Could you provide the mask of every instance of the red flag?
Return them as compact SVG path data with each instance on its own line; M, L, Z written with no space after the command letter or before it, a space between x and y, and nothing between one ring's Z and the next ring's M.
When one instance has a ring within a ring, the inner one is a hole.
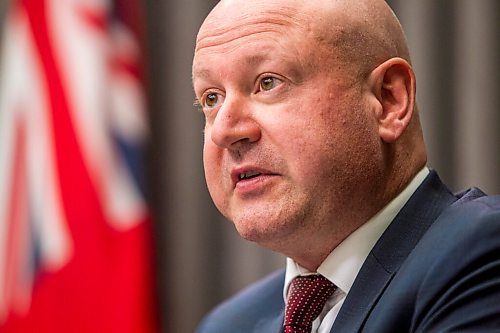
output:
M148 135L148 130L140 62L140 48L134 35L105 0L15 0L6 20L0 68L0 208L0 332L57 332L158 332L153 276L151 221L140 185L140 152Z

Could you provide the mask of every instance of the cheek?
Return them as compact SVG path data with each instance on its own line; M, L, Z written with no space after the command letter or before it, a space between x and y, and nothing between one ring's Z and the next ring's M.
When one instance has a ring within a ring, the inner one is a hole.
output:
M293 158L294 171L301 176L305 182L312 182L317 184L331 177L341 177L345 169L355 167L359 164L355 153L366 148L368 138L370 135L366 119L359 119L359 115L356 116L354 110L358 105L348 109L339 103L327 103L323 100L310 108L308 113L298 122L289 122L287 149L289 156Z
M309 187L319 185L324 178L326 172L328 172L325 166L332 164L333 155L336 147L332 147L333 136L330 129L325 127L323 122L312 119L302 119L286 122L288 126L284 127L279 131L275 131L274 135L275 143L280 147L276 149L282 159L286 162L289 175L299 187Z
M203 159L204 171L207 185L211 196L215 202L219 197L221 180L220 171L221 169L220 160L218 157L218 150L213 143L209 142L205 142L203 150Z
M331 137L321 129L317 129L312 133L304 133L304 136L298 138L294 145L295 149L291 153L294 159L293 163L295 171L306 184L314 184L319 185L330 172L331 167L337 165L339 156L337 156L338 146L329 144L329 142L332 142Z

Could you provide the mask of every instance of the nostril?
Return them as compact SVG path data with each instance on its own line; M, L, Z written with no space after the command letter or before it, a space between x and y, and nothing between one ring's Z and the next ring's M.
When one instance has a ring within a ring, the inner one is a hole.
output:
M222 147L236 149L236 147L246 143L256 142L260 139L261 133L259 125L255 122L249 119L245 120L240 120L237 124L223 123L225 122L214 123L211 128L211 138L214 143Z

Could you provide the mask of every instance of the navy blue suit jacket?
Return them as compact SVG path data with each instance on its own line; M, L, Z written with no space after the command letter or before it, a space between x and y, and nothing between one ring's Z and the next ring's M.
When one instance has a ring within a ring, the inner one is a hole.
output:
M452 194L441 182L435 172L431 172L380 238L366 259L335 321L331 332L382 332L500 332L500 197L486 196L479 189L472 189L457 195ZM222 304L209 314L199 326L198 333L281 333L284 314L283 289L284 271L280 271L254 284Z

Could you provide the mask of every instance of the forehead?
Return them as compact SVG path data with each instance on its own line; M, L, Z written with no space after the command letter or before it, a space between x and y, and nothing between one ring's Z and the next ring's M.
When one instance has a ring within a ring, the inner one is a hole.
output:
M312 31L311 21L305 11L299 6L282 5L272 6L264 2L256 2L246 1L235 7L233 2L214 10L207 18L200 29L197 40L193 68L193 76L202 78L208 75L204 65L212 67L210 63L214 56L221 56L228 60L235 58L247 65L256 65L267 60L280 49L284 53L280 56L293 59L297 54L298 48L308 40Z
M226 81L236 77L246 77L249 73L258 72L265 69L278 72L287 72L298 80L302 76L302 72L311 66L304 61L304 57L299 51L293 47L286 47L287 44L277 43L266 38L260 38L255 43L251 41L244 43L239 47L232 48L223 52L215 49L209 51L203 50L199 52L195 58L193 65L193 82L195 86L198 81Z
M300 28L304 29L307 25L307 20L305 16L299 8L286 5L276 6L270 6L266 4L253 3L251 0L238 6L232 3L228 5L215 8L209 15L201 27L197 37L196 46L196 52L204 48L228 44L241 38L255 34L266 32L271 32L286 33L287 30Z

